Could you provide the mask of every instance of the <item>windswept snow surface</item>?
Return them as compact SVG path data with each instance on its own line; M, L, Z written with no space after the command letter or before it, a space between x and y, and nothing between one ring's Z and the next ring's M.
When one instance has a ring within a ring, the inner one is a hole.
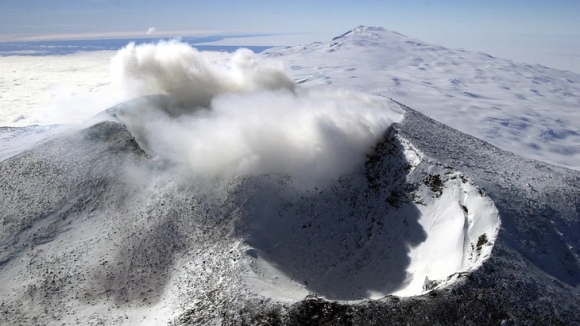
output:
M512 101L486 98L473 89L441 89L441 78L431 77L433 85L418 87L422 82L387 77L416 50L432 60L415 66L418 71L439 70L439 76L457 70L436 65L433 60L456 59L463 68L468 62L489 63L490 75L508 62L474 54L463 62L450 50L417 44L402 35L377 28L360 27L326 44L276 50L265 57L246 51L226 55L204 54L177 42L127 47L112 60L116 81L129 96L146 96L112 107L77 128L62 130L55 127L4 128L0 134L5 145L0 152L0 324L157 324L194 325L225 324L357 324L576 324L579 320L580 295L579 224L580 173L511 154L437 122L385 96L422 94L433 114L448 112L441 105L448 104L454 114L462 111L464 103L491 103L497 100L518 114L525 112ZM307 74L295 84L275 57L291 60L293 71ZM472 123L475 134L486 124L473 124L473 114L466 114L459 121ZM555 100L564 113L570 103L555 92ZM513 83L520 83L522 67L512 67ZM559 138L558 144L575 141L573 136ZM566 72L547 70L553 78ZM336 85L356 90L336 90ZM312 66L297 66L305 60Z
M296 187L291 176L278 174L239 176L224 184L184 173L180 164L146 155L122 123L102 122L78 132L60 134L40 146L0 162L2 217L1 296L0 315L7 324L21 323L144 324L262 324L269 320L290 325L302 325L322 318L332 324L407 323L428 325L435 321L452 324L510 321L547 324L578 321L580 266L578 262L578 172L524 159L437 123L407 108L406 118L387 132L365 164L319 189ZM417 294L432 289L429 295L399 300L384 293ZM351 301L343 304L320 300L312 295ZM498 211L503 221L496 236ZM365 297L376 298L372 302L357 300Z
M18 128L16 127L0 127L0 162L8 158L16 155L28 149L54 135L65 130L66 128L59 126L38 126L35 125L31 126Z
M308 45L268 50L267 54L287 62L295 79L305 86L326 85L357 90L387 96L403 103L445 124L493 144L503 149L528 157L580 170L580 75L567 71L553 69L539 65L529 65L461 49L451 49L431 44L380 28L360 26L330 41L313 43Z
M78 132L62 133L41 145L0 163L2 218L0 269L2 306L1 316L8 322L155 324L171 320L179 313L194 309L204 321L216 320L224 307L219 302L243 306L255 298L296 302L311 294L337 300L381 299L388 294L415 295L451 284L464 274L481 265L491 252L499 225L498 215L492 202L458 172L428 160L390 128L367 163L361 162L351 171L318 187L306 189L289 174L242 175L224 180L183 172L184 165L147 156L123 124L108 121L99 123Z

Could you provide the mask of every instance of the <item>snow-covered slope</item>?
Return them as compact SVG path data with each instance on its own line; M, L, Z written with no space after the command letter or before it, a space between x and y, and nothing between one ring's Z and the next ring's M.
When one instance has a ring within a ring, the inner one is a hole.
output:
M384 95L404 103L438 121L507 150L524 156L576 169L580 169L580 75L537 65L529 65L495 57L486 54L448 48L423 42L382 28L360 26L330 41L270 50L266 53L288 63L292 74L298 82L308 86L327 85Z
M9 127L0 127L0 161L18 154L34 146L37 142L42 141L48 138L52 135L56 134L64 129L60 126L40 126L35 125L21 128Z
M377 299L389 294L404 296L417 295L438 285L446 284L458 275L478 267L489 256L499 225L497 210L489 198L485 196L459 172L430 162L409 143L390 130L365 165L364 173L345 176L328 188L306 193L294 189L291 178L276 184L268 177L259 181L265 189L257 193L245 190L252 195L242 207L249 213L243 219L243 235L252 259L250 277L261 294L279 299L301 299L312 293L329 299L342 300Z
M320 189L296 187L291 176L273 174L233 178L225 185L176 173L179 165L150 157L142 151L126 128L118 122L102 122L76 133L65 133L22 154L0 162L2 215L1 316L4 323L162 324L172 321L178 324L281 324L302 325L320 318L330 324L403 323L417 324L504 321L545 323L578 321L579 283L578 241L579 173L513 155L437 123L406 107L405 119L387 132L365 164ZM386 294L415 295L431 290L430 295L401 300ZM343 304L326 301L319 297L342 300Z
M34 321L34 317L55 322L113 322L125 314L131 323L147 322L158 323L160 316L168 317L184 308L202 307L208 303L207 293L218 291L222 300L246 301L256 296L295 303L312 294L330 299L345 300L378 299L390 294L415 295L451 284L464 274L480 266L490 254L499 226L498 214L493 202L459 172L430 160L390 128L366 163L322 188L305 189L287 175L242 176L229 180L226 187L198 177L179 180L179 165L150 162L124 126L116 122L102 122L76 133L65 133L26 152L1 163L2 243L1 267L3 314L7 321ZM69 314L66 307L74 307L75 313ZM212 311L203 318L215 319Z

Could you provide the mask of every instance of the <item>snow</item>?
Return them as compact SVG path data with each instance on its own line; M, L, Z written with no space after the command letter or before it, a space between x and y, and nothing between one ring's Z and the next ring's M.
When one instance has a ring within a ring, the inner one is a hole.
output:
M102 51L98 52L84 52L70 55L58 56L23 57L15 56L0 57L0 111L0 126L25 126L35 124L56 124L79 123L93 115L126 99L117 96L117 92L112 88L109 68L110 60L115 53L111 51Z
M279 59L286 61L299 85L269 87L270 77L257 89L213 88L200 99L209 107L173 106L172 97L194 104L198 98L174 96L168 76L180 75L182 83L206 86L195 74L217 63L214 81L231 80L228 69L220 70L231 55L219 55L197 61L204 62L191 72L174 50L169 65L164 55L151 55L145 80L171 96L150 96L113 107L81 126L63 132L58 126L38 126L0 129L0 170L0 249L0 313L5 323L92 324L249 324L282 314L298 318L296 308L320 301L324 309L310 311L306 318L326 318L327 308L338 318L363 318L354 324L385 323L385 318L402 312L405 323L448 321L463 324L504 320L516 323L577 321L580 266L578 226L579 173L512 154L436 122L387 97L409 104L433 117L514 152L577 168L574 106L578 104L578 76L568 72L518 64L480 54L429 45L380 28L359 27L329 42L269 51L266 59L245 53L248 63ZM100 94L89 107L69 115L70 121L84 120L115 97L102 99ZM515 92L531 83L537 92L525 101ZM135 61L131 47L116 60L118 67ZM8 109L1 114L11 118L18 94L10 94ZM331 173L323 174L314 163L330 159ZM254 81L282 70L278 67L261 71ZM310 158L300 143L317 143ZM248 151L229 162L234 146ZM29 106L21 124L40 111ZM531 139L541 144L532 150L521 146ZM291 133L297 118L303 135ZM60 73L47 73L46 80L68 76ZM501 129L493 124L499 116L507 122ZM98 84L99 91L110 91L113 84ZM32 64L15 58L11 66ZM191 158L205 160L206 166L191 163ZM573 150L553 154L556 149L568 146ZM138 73L120 74L141 81ZM514 123L526 117L526 128ZM202 140L209 146L187 146ZM46 66L60 59L46 58ZM237 169L255 161L251 169ZM100 78L90 79L84 85L92 85ZM181 47L187 58L193 53ZM179 73L166 75L165 68Z
M64 131L66 128L62 126L29 126L24 128L8 127L0 127L0 162L8 158L12 157L29 149L38 143L45 140L51 136Z
M393 98L447 125L514 153L554 164L580 169L580 119L578 113L580 102L580 74L493 57L484 53L471 52L460 49L450 49L411 38L388 30L360 26L332 40L305 45L274 49L266 51L270 56L286 61L295 79L304 86L327 85L340 88L354 89Z
M426 158L403 138L398 138L405 159L379 152L386 159L376 168L388 175L380 175L383 180L402 178L406 184L415 187L413 203L395 208L382 208L365 197L357 200L371 217L375 214L378 222L371 227L364 244L344 251L336 245L346 241L340 237L346 234L355 237L360 226L351 227L339 225L349 212L349 202L339 198L348 196L344 189L337 191L332 187L324 190L330 198L319 202L330 202L332 206L317 203L311 214L298 213L309 208L300 209L301 200L288 198L277 190L272 190L276 199L263 195L257 196L265 217L252 217L248 252L252 272L248 277L255 290L263 295L285 301L300 299L311 293L330 299L346 301L383 298L387 295L412 296L425 293L424 280L437 281L439 288L452 284L453 275L469 272L480 266L490 255L500 224L499 215L492 201L484 195L463 175ZM442 179L441 193L434 192L427 184L428 176L436 176ZM394 184L382 185L394 192L403 190L406 186ZM399 166L410 164L410 171L406 177L399 174L406 172ZM399 284L393 284L402 269L406 271ZM325 230L316 229L317 224L326 225ZM314 233L295 231L312 228ZM284 198L281 203L272 202L280 197ZM316 216L314 222L309 215Z

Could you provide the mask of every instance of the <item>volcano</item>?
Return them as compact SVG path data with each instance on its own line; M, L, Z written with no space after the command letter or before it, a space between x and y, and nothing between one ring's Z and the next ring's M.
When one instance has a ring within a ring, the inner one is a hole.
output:
M157 69L147 70L151 62L143 61L122 71L155 93L109 108L80 126L34 126L0 129L2 144L0 167L0 295L0 320L4 324L298 325L577 324L580 304L580 172L570 168L574 152L544 161L534 159L552 149L576 143L575 134L555 118L546 122L568 132L561 143L550 139L540 152L506 151L519 146L504 134L514 130L513 118L492 140L501 146L486 143L485 131L491 124L469 125L470 114L453 123L473 136L433 119L444 114L446 104L476 103L482 107L494 102L515 109L520 100L473 90L478 79L447 78L459 68L482 61L491 65L481 73L490 84L506 66L506 60L429 45L383 29L360 26L326 43L270 50L264 57L290 62L290 76L244 51L230 68L221 71L180 45L186 60L152 61ZM539 93L547 94L550 85L564 85L550 95L561 102L562 114L580 98L574 96L576 75L543 67L517 66L505 73L534 82ZM432 99L448 97L450 102L424 104L425 96L406 102L417 92L437 90ZM159 47L128 48L116 63L141 51L166 51L166 44ZM521 75L520 71L542 71L544 81ZM167 76L180 75L177 91ZM182 92L189 83L199 88L190 94ZM240 71L256 73L238 80ZM496 114L481 113L487 123ZM412 70L427 71L412 79ZM435 54L439 64L425 62ZM531 121L526 132L537 132Z

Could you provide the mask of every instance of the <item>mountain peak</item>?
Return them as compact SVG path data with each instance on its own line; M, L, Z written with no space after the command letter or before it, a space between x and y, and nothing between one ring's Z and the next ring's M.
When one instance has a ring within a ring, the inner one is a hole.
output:
M388 31L384 28L382 27L368 26L360 25L350 31L353 33L374 32L381 31Z
M388 30L382 27L370 26L359 25L353 29L332 39L335 40L351 35L377 36L381 36L381 34L392 34L400 36L405 36L397 32Z

